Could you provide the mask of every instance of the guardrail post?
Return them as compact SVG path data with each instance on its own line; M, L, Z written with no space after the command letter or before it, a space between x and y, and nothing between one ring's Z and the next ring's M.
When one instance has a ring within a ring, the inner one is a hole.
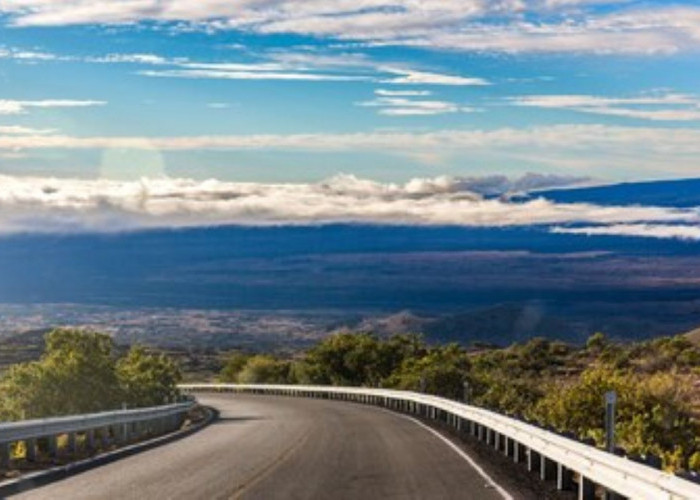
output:
M129 438L129 433L128 424L117 425L117 439L120 444L124 444L128 442Z
M88 451L92 451L95 450L96 446L95 437L95 429L90 429L86 431L85 436L85 441L86 447Z
M26 457L27 461L31 462L35 462L37 459L37 439L27 439L25 442L26 453Z
M129 441L129 425L126 423L121 426L120 433L120 441L124 443ZM122 403L122 411L126 411L127 407L127 403Z
M103 448L107 448L109 446L110 442L110 428L108 427L103 427L100 431L101 444Z
M500 451L500 435L499 433L494 431L494 437L493 442L494 448L496 451Z
M527 470L530 472L539 472L540 462L540 457L538 453L529 447L526 453L527 453Z
M48 436L48 448L49 456L52 457L56 457L58 453L58 447L57 436L53 435L52 436Z
M543 455L540 455L540 476L543 481L551 480L556 478L557 474L556 463L551 460Z
M75 432L71 432L67 434L68 438L68 449L69 453L74 454L77 452L77 443L76 434Z
M0 468L9 468L11 464L11 443L7 442L2 442L4 443L0 443Z
M595 492L595 483L594 483L584 476L580 475L579 477L578 500L595 500L596 497Z
M568 491L572 489L573 484L573 474L571 470L567 468L561 463L557 463L557 489L561 491Z
M521 456L521 446L519 442L515 441L513 441L513 455L512 455L514 463L520 463L522 459Z

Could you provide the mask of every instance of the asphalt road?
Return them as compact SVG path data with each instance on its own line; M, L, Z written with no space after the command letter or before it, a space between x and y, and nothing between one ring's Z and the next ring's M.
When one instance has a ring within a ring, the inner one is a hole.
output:
M25 499L217 499L221 498L270 499L471 499L488 500L505 498L498 485L491 483L470 464L469 459L434 432L407 418L376 408L341 402L264 396L200 396L201 401L222 411L220 421L189 437L13 497Z

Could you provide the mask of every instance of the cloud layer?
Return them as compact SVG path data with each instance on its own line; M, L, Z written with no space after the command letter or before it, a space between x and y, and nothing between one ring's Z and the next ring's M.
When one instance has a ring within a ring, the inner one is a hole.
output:
M586 113L661 121L700 121L700 101L699 97L683 94L665 93L657 94L628 97L607 97L587 95L538 95L522 96L508 99L512 104L519 106L571 110Z
M171 150L224 149L264 149L340 151L358 149L369 150L386 149L394 151L427 148L446 148L454 150L467 150L482 147L514 146L567 148L574 150L592 147L635 147L642 151L652 151L670 154L700 154L700 130L691 128L675 128L629 127L597 125L554 125L523 128L502 128L487 130L460 130L448 129L431 132L381 132L349 133L270 134L183 136L72 136L57 134L15 134L0 135L0 149L48 149L52 148L73 149L125 148Z
M230 150L274 150L316 152L347 152L366 151L387 153L417 158L479 153L506 160L530 161L540 166L546 165L579 172L594 168L630 168L639 173L644 171L672 173L676 175L695 175L700 167L700 130L691 128L628 127L597 125L554 125L524 128L500 128L487 130L471 129L467 130L449 129L429 132L385 131L374 131L362 133L335 133L178 136L79 136L43 133L22 134L16 128L9 133L0 133L0 151L15 152L48 149L92 150L109 149L134 149L164 151ZM391 99L408 99L404 97L379 96Z
M0 11L9 15L10 22L18 26L57 26L77 24L120 24L146 21L184 23L179 29L234 30L264 34L289 33L344 40L353 40L375 45L389 44L476 51L533 52L660 53L699 48L700 42L700 10L697 5L680 1L672 5L631 0L464 0L456 1L434 0L306 0L302 2L287 0L245 0L240 2L175 0L66 0L59 2L40 0L5 0L0 3Z
M672 224L611 224L613 225L601 226L577 227L573 228L561 227L556 227L552 228L552 232L562 234L575 234L591 236L608 236L639 237L663 239L676 239L694 241L700 241L700 225Z
M385 184L341 174L324 182L309 184L272 184L224 182L216 180L196 181L188 179L143 179L139 181L81 180L0 176L0 233L93 231L104 232L160 227L180 227L231 224L256 225L337 223L342 222L435 225L449 224L484 227L584 224L593 225L618 225L684 223L700 227L700 213L696 210L678 210L655 207L605 207L586 204L558 204L540 198L519 204L500 198L486 198L477 191L492 192L504 187L535 184L540 186L567 183L566 179L531 176L522 180L508 181L501 177L462 179L443 177L431 179L414 179L405 184Z

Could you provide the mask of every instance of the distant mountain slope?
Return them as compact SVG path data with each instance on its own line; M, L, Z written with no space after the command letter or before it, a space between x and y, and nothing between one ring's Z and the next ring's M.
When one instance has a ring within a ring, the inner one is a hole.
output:
M700 206L700 178L689 179L616 184L604 186L533 192L531 196L540 196L556 202L585 202L603 205L650 205L672 207L691 207Z

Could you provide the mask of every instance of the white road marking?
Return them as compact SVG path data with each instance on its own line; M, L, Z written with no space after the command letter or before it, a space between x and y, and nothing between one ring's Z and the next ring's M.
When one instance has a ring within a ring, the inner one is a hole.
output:
M502 496L504 500L514 500L513 496L498 484L485 472L483 468L476 463L472 458L455 444L437 431L417 419L410 416L395 412L383 408L379 408L382 410L392 414L406 419L412 422L428 431L444 442L447 445L469 464L475 470L486 480L488 484L496 490Z

